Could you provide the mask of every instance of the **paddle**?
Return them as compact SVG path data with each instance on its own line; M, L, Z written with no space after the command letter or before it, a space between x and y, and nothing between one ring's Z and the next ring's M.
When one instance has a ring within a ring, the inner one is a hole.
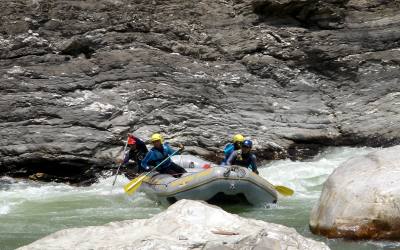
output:
M294 191L293 190L289 188L284 186L276 185L276 186L267 181L271 186L273 186L276 191L285 196L289 196L293 195ZM252 169L250 166L247 168ZM258 173L257 174L258 176Z
M285 196L289 196L293 195L294 191L291 189L287 187L278 185L273 185L267 181L271 186L273 186L276 191ZM250 166L249 164L248 169L252 170L251 164ZM259 174L257 170L257 175Z
M112 187L111 192L112 192L117 179L117 178L120 168L123 164L123 162L126 156L126 149L128 144L129 136L128 134L128 137L125 143L125 145L123 151L124 153L123 160L119 165L116 173L115 178L112 184Z
M133 194L140 186L147 175L148 175L154 171L173 155L180 151L181 150L178 150L174 152L166 158L160 163L150 171L145 174L143 174L138 177L137 177L124 186L124 188L125 192L129 195Z
M280 185L274 186L273 184L274 189L280 193L281 194L285 196L289 196L293 195L294 191L291 189L287 187L283 186L278 186Z

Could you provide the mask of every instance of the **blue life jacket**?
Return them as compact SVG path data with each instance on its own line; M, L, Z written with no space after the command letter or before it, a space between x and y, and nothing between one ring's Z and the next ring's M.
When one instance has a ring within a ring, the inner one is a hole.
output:
M158 149L154 147L147 153L145 157L142 161L141 164L142 170L147 171L149 171L151 167L155 167L159 165L164 159L168 158L163 164L156 169L165 169L171 166L171 159L170 161L169 155L173 154L174 152L170 146L169 147L169 143L164 143L161 149Z

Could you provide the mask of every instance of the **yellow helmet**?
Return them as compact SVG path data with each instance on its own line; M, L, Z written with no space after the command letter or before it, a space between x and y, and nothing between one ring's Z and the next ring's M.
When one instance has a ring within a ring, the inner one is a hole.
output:
M239 134L237 134L233 136L233 143L239 142L243 142L244 140L244 139L243 135Z
M158 140L162 143L163 143L163 139L161 135L162 134L157 133L154 133L151 137L151 142L158 141Z

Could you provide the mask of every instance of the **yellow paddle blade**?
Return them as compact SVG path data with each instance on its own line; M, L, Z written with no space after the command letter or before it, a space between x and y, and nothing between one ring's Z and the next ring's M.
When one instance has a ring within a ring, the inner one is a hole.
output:
M285 196L289 196L293 195L294 191L293 190L289 188L284 186L281 186L277 185L279 186L274 186L275 190L279 192L281 194Z
M125 192L129 195L133 194L140 186L141 185L143 180L146 176L147 175L144 175L137 177L124 186L124 188Z

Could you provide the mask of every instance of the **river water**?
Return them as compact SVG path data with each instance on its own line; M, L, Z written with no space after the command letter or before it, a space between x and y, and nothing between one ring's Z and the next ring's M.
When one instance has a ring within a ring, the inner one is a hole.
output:
M129 180L122 176L119 176L112 192L111 188L114 177L107 178L89 187L74 187L57 183L37 183L25 180L20 180L4 177L0 179L0 250L7 250L28 244L40 238L58 230L72 227L79 227L104 224L108 222L128 219L147 218L166 209L151 200L142 193L138 193L130 197L124 194L122 188ZM362 241L356 242L340 240L330 240L311 234L308 228L308 220L311 209L318 199L323 183L332 171L341 163L353 156L365 154L377 149L367 148L353 148L342 147L338 148L329 148L312 160L305 162L295 162L288 160L273 161L259 168L260 174L270 182L276 185L282 185L295 189L295 195L289 198L281 197L277 205L270 208L257 208L231 205L223 207L227 211L246 217L258 219L281 224L295 228L301 235L326 242L333 249L343 250L348 249L356 250L379 249L400 249L400 244L395 242L384 242Z

